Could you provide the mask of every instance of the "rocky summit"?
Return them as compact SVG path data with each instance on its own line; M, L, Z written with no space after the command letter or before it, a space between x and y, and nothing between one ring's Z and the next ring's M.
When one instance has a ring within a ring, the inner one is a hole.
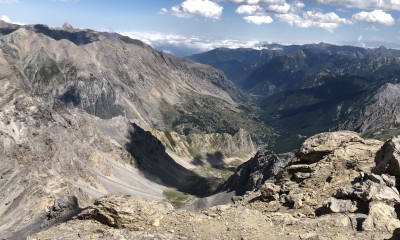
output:
M114 33L77 29L69 24L54 28L43 25L18 25L0 22L0 238L6 239L310 239L399 239L400 223L399 216L400 136L377 140L349 131L325 132L316 135L298 136L302 141L300 148L282 153L272 151L269 143L277 140L276 133L262 117L262 109L251 95L243 92L220 71L205 65L157 51L142 42ZM377 87L378 91L343 125L368 129L380 126L388 119L395 122L397 85L388 83ZM382 104L393 109L376 111ZM284 141L274 143L284 145Z

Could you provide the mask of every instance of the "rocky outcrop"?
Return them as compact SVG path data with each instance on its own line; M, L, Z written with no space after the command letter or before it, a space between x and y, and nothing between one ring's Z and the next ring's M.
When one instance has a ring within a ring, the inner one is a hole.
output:
M317 162L324 158L325 156L334 152L335 151L339 150L339 147L352 144L353 143L362 143L364 140L358 135L353 132L347 131L340 131L342 132L324 133L318 134L309 138L302 144L299 152L301 160L309 164Z
M397 97L400 93L400 84L386 83L376 91L373 95L369 97L360 110L353 113L341 126L342 129L356 129L361 132L371 134L378 137L389 137L394 134L398 133L396 126L400 123L399 113L400 115L400 99Z
M138 197L126 196L118 196L112 195L110 196L106 196L95 201L93 207L89 207L76 217L81 220L94 220L106 225L119 229L124 228L135 231L144 230L149 226L159 226L161 222L168 212L169 212L174 208L171 204L164 202L158 202L156 201Z
M293 155L283 155L279 156L271 151L267 150L259 150L253 158L238 167L236 171L227 181L220 189L220 191L235 191L237 195L243 195L247 191L251 191L260 189L264 182L275 177L283 168L287 166L292 156Z
M387 173L393 176L395 176L400 177L400 136L396 137L394 137L386 142L385 143L382 147L377 154L375 161L376 163L376 167L374 168L374 172L379 173L377 174Z

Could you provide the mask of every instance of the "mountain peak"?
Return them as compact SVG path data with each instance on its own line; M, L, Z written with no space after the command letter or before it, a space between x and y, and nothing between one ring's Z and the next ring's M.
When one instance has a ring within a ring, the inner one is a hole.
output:
M73 30L74 29L72 25L70 23L66 22L65 22L62 27L63 30L68 30L66 31L70 30Z

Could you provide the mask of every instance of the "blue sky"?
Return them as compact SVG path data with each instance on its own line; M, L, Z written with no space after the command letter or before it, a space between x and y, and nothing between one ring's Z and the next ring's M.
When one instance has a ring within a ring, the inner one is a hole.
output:
M323 42L338 44L348 43L353 45L368 46L375 44L383 44L390 47L395 46L400 38L399 22L400 0L244 0L0 0L0 13L1 19L12 22L27 24L41 23L56 27L68 22L77 28L89 28L106 31L115 31L145 41L157 49L171 52L178 55L184 55L209 50L216 47L255 47L265 42L274 42L286 44L316 43Z

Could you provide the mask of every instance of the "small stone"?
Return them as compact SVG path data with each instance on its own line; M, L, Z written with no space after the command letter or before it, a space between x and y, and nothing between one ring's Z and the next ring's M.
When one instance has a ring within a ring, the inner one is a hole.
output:
M273 183L269 183L267 182L262 186L260 190L261 194L261 198L265 201L272 201L277 200L279 199L279 195L281 188L280 186L276 185Z
M333 197L332 197L330 198L324 202L324 207L334 213L351 213L357 211L356 201L346 200L340 200Z

